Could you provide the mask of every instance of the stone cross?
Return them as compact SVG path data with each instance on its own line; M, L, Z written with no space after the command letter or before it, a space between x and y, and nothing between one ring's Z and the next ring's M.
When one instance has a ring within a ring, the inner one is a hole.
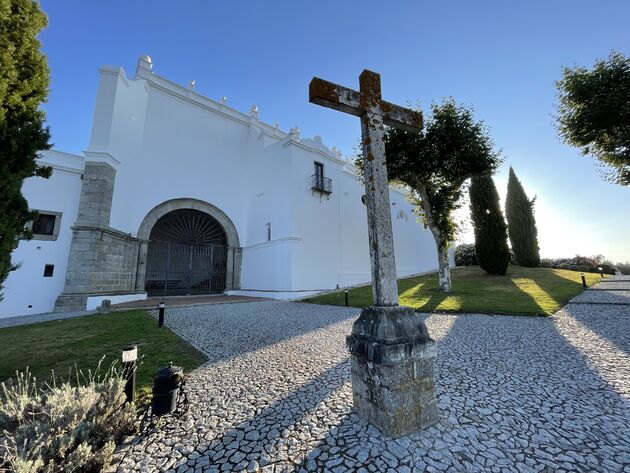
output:
M310 102L357 116L361 119L366 199L374 305L378 307L398 306L398 293L387 172L384 139L384 124L396 128L418 133L422 127L422 115L418 112L398 106L382 100L380 74L364 69L359 78L360 92L314 77L309 86L309 98Z
M374 306L363 309L346 341L350 354L354 410L360 415L372 423L386 435L398 437L434 424L440 419L435 395L434 362L437 352L435 343L430 337L422 317L411 308L398 305L397 284L384 139L384 125L419 133L422 126L422 114L383 101L381 97L380 75L365 69L360 76L360 92L316 78L311 81L309 93L310 102L361 117L366 197Z

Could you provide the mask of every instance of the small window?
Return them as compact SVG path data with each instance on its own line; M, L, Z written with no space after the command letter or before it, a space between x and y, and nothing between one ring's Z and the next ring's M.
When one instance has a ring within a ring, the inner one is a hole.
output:
M33 223L33 227L32 228L33 234L42 235L46 235L53 236L54 232L56 217L55 215L40 213Z
M33 239L38 240L47 240L52 241L56 240L59 235L62 213L60 212L41 210L37 210L38 214L37 218L29 224L33 234Z
M44 269L44 273L43 276L46 277L53 277L54 269L54 265L50 264L46 264Z
M272 237L272 234L271 229L272 231L271 223L267 223L266 225L267 237L267 241L271 241Z

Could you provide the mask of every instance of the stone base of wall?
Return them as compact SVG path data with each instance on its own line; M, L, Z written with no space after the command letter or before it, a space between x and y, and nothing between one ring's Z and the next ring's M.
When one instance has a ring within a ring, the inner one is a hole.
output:
M53 312L67 312L74 311L95 310L103 300L108 299L114 304L125 302L140 300L147 300L147 292L115 293L108 292L106 293L75 294L62 294L57 298Z
M347 345L351 355L351 367L354 409L360 415L379 429L384 434L391 437L400 437L434 424L440 419L435 396L434 361L437 351L435 342L430 338L421 316L408 307L396 306L392 307L371 307L364 309L353 325L352 334L347 337Z
M111 228L77 224L73 229L73 237L70 249L64 292L58 297L55 306L55 312L63 312L77 310L85 310L88 296L116 293L131 293L135 292L139 240L129 235Z
M66 312L81 311L86 310L87 301L88 295L61 294L57 299L55 303L54 312Z

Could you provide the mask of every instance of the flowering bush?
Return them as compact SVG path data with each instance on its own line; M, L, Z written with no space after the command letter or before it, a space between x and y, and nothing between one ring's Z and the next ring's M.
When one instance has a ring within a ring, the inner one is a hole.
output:
M29 372L17 373L16 381L1 385L0 408L0 471L8 469L17 473L60 472L98 472L111 463L115 446L125 434L134 431L135 409L134 404L125 404L124 383L121 373L113 364L106 373L100 374L100 363L95 373L89 372L87 378L79 371L72 383L66 380L57 386L53 376L52 385L47 383L40 387Z
M476 253L476 249L474 244L462 244L455 247L455 260L456 266L469 266L478 264Z

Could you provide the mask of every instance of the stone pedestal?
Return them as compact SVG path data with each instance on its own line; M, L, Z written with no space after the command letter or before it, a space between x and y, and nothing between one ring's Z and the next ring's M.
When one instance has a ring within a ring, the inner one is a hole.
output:
M357 413L377 427L384 434L391 437L399 437L435 424L440 419L435 396L434 361L437 353L436 344L430 337L421 316L408 307L393 306L389 307L371 307L364 309L353 325L352 334L347 337L347 346L350 351L354 409Z

